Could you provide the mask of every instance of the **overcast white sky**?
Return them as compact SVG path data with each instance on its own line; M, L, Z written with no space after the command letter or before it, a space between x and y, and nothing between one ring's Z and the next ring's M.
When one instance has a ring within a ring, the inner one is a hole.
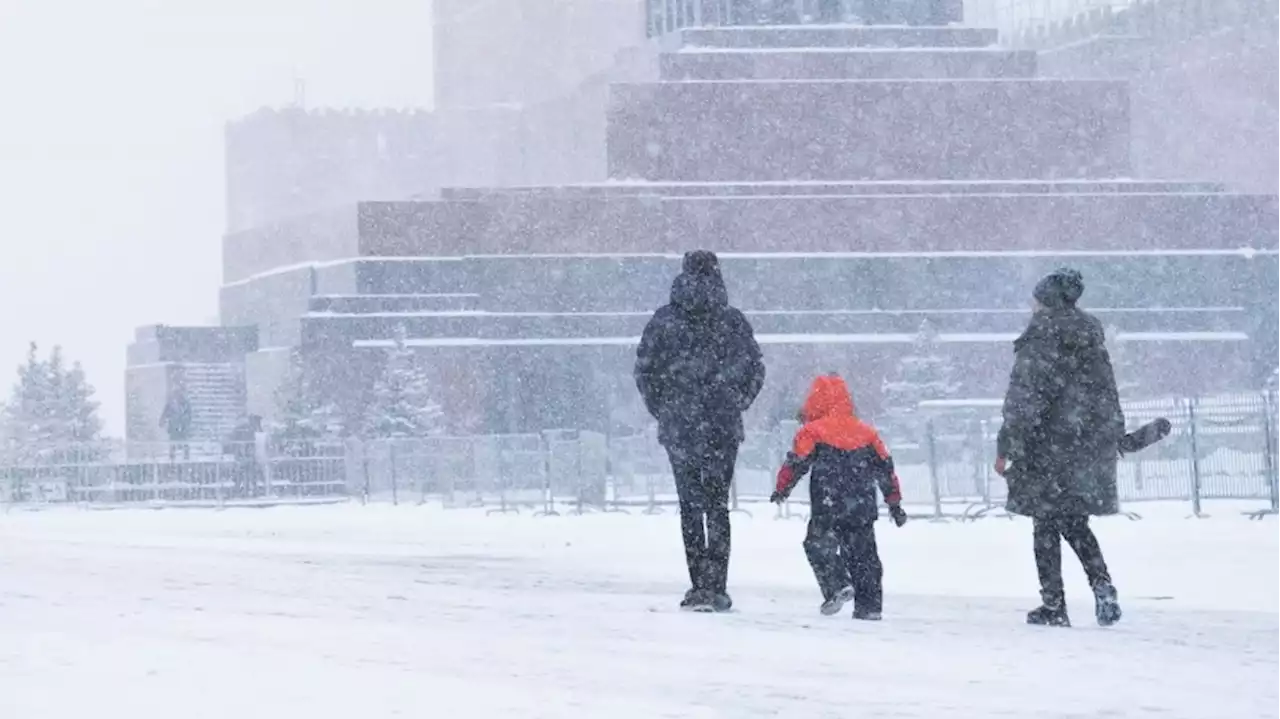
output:
M184 324L211 322L216 317L223 218L223 123L259 107L289 103L295 73L306 81L308 105L427 107L432 101L430 0L0 0L0 308L0 392L7 394L28 341L62 344L71 358L82 360L98 390L110 433L123 434L125 348L136 326L155 323Z

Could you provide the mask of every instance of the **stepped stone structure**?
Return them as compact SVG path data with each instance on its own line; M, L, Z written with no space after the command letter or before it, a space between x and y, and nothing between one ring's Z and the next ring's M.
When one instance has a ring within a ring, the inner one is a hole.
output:
M126 436L132 441L159 442L169 440L159 419L170 393L180 387L186 392L192 408L192 431L190 439L196 442L219 442L225 439L243 417L245 399L244 356L257 349L256 330L251 327L209 328L154 325L137 329L134 342L128 347Z
M567 427L629 432L645 422L629 376L635 343L649 313L664 301L682 251L702 246L720 252L732 300L749 315L764 347L771 377L748 421L758 428L791 416L803 385L816 373L836 369L851 378L865 412L878 411L880 381L926 318L936 327L970 398L998 396L1012 359L1009 343L1025 324L1033 281L1055 267L1068 263L1086 274L1086 304L1119 330L1151 393L1194 393L1246 387L1275 369L1278 213L1276 195L1235 193L1216 178L1173 181L1132 177L1130 91L1126 80L1041 76L1037 52L1001 48L993 31L962 27L787 27L679 28L625 54L614 71L584 79L564 96L485 115L507 119L442 134L440 145L483 146L476 158L504 158L505 178L473 185L423 170L423 199L369 198L230 232L225 239L221 323L256 328L256 349L245 357L247 411L270 415L272 390L294 345L331 380L336 399L354 418L395 328L404 327L437 380L453 431L515 432ZM450 123L444 107L436 129Z

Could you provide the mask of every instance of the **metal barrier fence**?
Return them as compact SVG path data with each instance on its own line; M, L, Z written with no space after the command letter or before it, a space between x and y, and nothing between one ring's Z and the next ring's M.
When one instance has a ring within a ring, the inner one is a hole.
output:
M296 501L328 501L346 494L346 448L341 445L305 443L276 447L269 453L261 442L121 443L121 441L45 447L7 447L0 455L0 503L64 502L102 504L142 502L205 505L277 503L285 499Z
M9 447L0 459L0 503L70 502L75 503L151 502L205 504L337 501L353 496L365 502L419 503L439 501L446 507L481 507L492 513L532 510L537 514L596 511L659 513L676 506L676 493L667 457L653 433L616 437L579 430L555 430L537 434L501 435L312 443L103 444L33 448ZM1223 499L1257 501L1259 516L1277 511L1277 399L1274 392L1125 403L1130 428L1162 416L1172 420L1173 432L1163 443L1121 460L1118 475L1120 498L1126 509L1146 500L1188 501L1193 515L1202 516L1205 502ZM1000 512L1008 488L993 470L999 413L986 407L932 413L917 437L884 435L895 459L905 501L933 518L974 518ZM799 486L786 506L774 510L767 506L777 468L790 445L798 425L785 422L772 432L749 432L740 450L732 499L734 510L750 512L753 506L783 517L804 517L808 488Z

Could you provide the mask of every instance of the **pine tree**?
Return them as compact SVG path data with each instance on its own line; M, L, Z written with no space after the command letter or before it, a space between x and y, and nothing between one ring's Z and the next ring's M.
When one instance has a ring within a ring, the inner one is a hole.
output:
M1112 325L1105 329L1105 340L1115 377L1119 394L1122 400L1131 399L1140 391L1140 385L1132 351L1128 347L1117 340L1121 330L1116 326Z
M98 404L93 398L94 391L79 363L74 363L70 370L66 369L61 348L55 346L46 360L40 359L37 345L33 341L29 346L26 360L18 369L18 378L5 409L5 435L21 458L59 461L72 458L92 459L98 455L96 449L83 445L99 441L103 424L98 415Z
M18 369L18 378L12 389L10 398L5 409L6 436L18 455L31 458L38 449L50 447L56 440L52 420L52 388L49 375L48 363L39 358L37 345L33 341L29 346L26 359Z
M921 325L914 339L910 353L901 358L893 375L882 383L884 405L892 422L905 432L917 434L920 428L918 406L921 401L954 398L960 390L951 358L942 352L937 329L926 319Z
M68 436L75 442L91 442L99 440L104 425L98 415L100 404L93 398L96 390L89 382L80 362L76 360L61 382L62 398L62 406L65 412L66 430Z
M308 366L300 351L296 349L291 352L285 376L275 395L278 420L271 425L271 434L276 441L290 442L337 439L345 434L345 423L337 405L329 398L322 380Z
M388 350L384 369L373 388L371 401L367 407L364 425L365 437L369 439L419 437L439 433L443 427L443 409L434 399L431 383L415 360L414 351L407 346L405 331L401 328L395 334L393 346Z

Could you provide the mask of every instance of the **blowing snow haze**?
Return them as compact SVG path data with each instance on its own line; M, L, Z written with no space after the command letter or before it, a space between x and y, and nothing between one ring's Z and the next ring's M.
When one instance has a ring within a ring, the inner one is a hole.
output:
M319 3L296 0L186 0L182 2L55 0L32 2L0 1L0 84L5 109L0 119L0 194L6 217L0 278L0 355L6 391L30 339L46 347L61 342L69 356L82 360L98 392L109 434L123 435L125 349L138 326L153 323L189 325L215 323L221 270L220 238L225 229L223 124L262 106L281 106L294 101L295 77L304 80L308 103L338 107L430 107L432 100L432 40L430 3L411 0L329 0Z

